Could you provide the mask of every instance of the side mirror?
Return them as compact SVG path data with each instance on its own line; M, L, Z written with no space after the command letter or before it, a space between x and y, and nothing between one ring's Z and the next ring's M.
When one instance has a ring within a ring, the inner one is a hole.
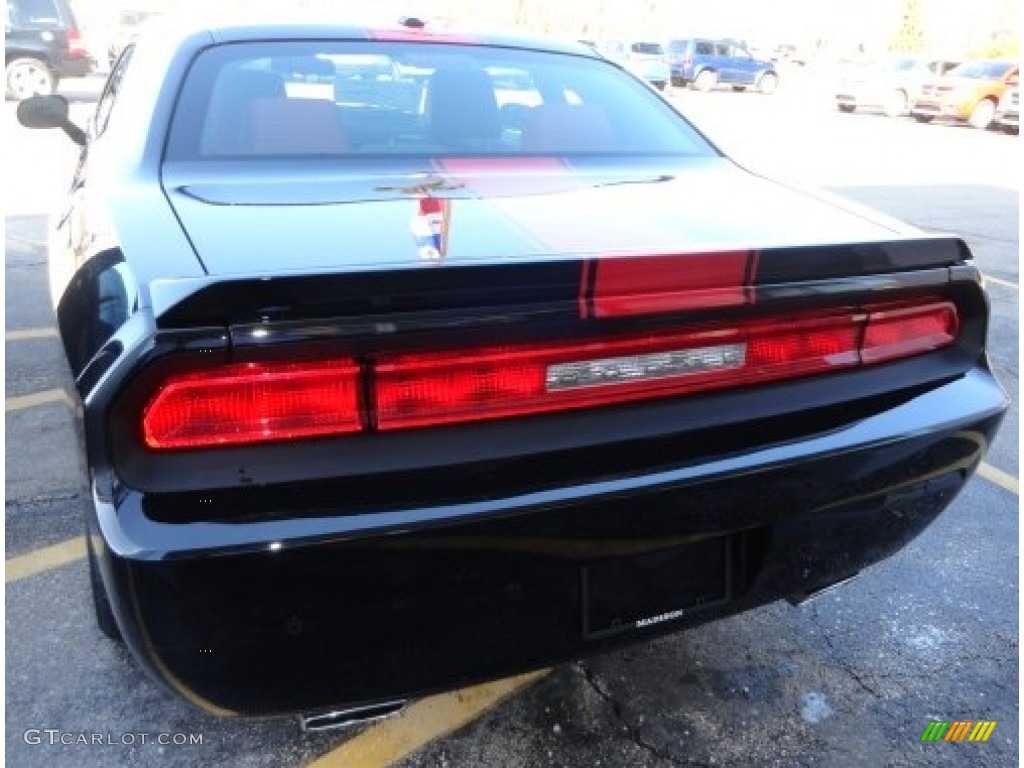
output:
M86 135L84 131L73 123L69 117L69 104L66 98L58 95L32 96L18 104L17 111L17 117L20 124L28 128L39 129L60 128L77 144L83 147L86 143Z

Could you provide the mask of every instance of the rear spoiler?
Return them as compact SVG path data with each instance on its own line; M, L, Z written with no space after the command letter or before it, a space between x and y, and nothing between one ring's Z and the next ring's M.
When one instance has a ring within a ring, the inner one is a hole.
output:
M754 303L760 288L858 278L962 265L973 259L965 241L953 235L925 235L896 239L856 243L779 247L757 250L703 251L696 253L589 256L471 265L432 265L419 268L170 280L156 280L150 285L151 303L158 328L217 326L295 319L337 318L370 319L436 312L467 312L474 313L508 307L556 308L577 318L678 311Z

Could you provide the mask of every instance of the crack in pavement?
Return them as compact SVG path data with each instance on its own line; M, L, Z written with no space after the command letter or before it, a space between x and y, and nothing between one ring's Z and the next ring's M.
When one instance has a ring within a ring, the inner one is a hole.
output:
M842 671L855 681L859 687L876 698L882 698L881 694L863 680L854 667L844 660L839 653L827 631L820 620L817 605L810 604L812 623L817 624L828 649L829 655Z
M25 506L31 506L62 501L74 500L80 497L82 493L75 491L65 491L19 499L17 498L5 500L5 508L15 508Z
M697 768L710 768L709 764L692 760L688 758L680 758L647 741L640 732L639 727L628 719L623 712L620 704L612 695L603 689L592 670L581 662L575 662L573 666L577 669L588 684L603 701L609 705L615 718L623 725L632 741L642 749L659 759L678 766Z

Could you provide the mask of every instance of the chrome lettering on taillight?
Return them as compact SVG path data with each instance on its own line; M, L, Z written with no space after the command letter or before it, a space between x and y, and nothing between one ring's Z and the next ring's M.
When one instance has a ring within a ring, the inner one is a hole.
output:
M555 391L583 387L658 379L742 367L746 358L746 344L728 344L718 346L589 360L551 365L546 370L546 391Z

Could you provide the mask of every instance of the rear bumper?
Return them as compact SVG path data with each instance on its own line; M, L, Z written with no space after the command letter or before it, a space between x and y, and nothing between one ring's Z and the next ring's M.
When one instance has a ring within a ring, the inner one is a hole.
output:
M978 464L1006 408L1005 396L988 371L979 369L882 413L816 437L660 472L504 499L432 509L255 523L168 525L145 517L143 496L129 493L118 508L97 504L105 581L128 644L153 675L190 701L217 714L270 715L411 697L566 660L744 610L835 582L897 551L929 524L949 503ZM672 594L652 595L648 586L666 581L675 583ZM173 549L160 543L199 542L203 548Z
M89 57L81 56L63 58L56 63L55 70L60 78L82 77L92 73L95 69L95 61Z
M670 70L668 66L662 64L646 63L637 63L630 66L631 71L638 77L649 82L656 82L663 83L668 81L670 77Z
M912 114L918 114L936 117L946 117L961 120L966 120L970 114L970 109L965 109L963 105L929 100L915 101L910 110Z
M1019 112L1016 110L1012 111L998 112L995 117L995 122L1000 125L1007 126L1019 126Z
M696 69L692 64L688 66L682 63L672 63L670 66L670 74L672 78L684 81L690 81L695 77Z

